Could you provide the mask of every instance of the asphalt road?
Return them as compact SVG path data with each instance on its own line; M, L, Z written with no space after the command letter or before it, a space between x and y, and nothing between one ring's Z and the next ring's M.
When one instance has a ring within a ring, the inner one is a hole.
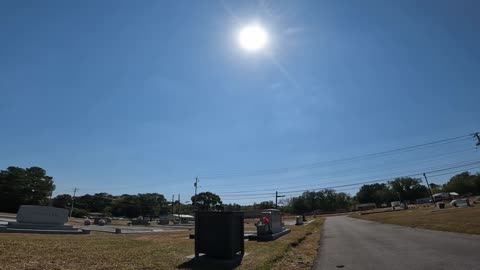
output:
M402 226L383 224L351 218L344 216L327 217L324 227L318 258L315 269L320 270L332 269L387 270L403 270L432 269L439 270L444 269L467 270L480 269L480 236L416 229Z

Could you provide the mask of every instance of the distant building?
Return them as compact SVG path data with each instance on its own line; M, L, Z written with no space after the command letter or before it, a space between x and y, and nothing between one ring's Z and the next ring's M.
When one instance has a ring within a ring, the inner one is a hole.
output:
M374 203L364 203L362 204L358 204L354 205L354 209L352 210L357 211L362 211L374 209L376 208L376 204Z
M434 197L435 202L445 200L451 200L459 197L459 194L455 192L449 192L451 193L445 192L441 193L439 193L433 194L433 199Z
M432 197L426 197L424 198L416 199L416 204L425 204L430 203L432 199L430 198Z

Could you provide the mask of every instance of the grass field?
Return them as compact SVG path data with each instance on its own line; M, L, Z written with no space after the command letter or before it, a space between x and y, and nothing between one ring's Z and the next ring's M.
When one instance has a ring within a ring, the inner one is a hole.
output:
M187 238L190 232L177 232L157 234L131 235L119 235L95 232L89 235L45 235L23 234L0 234L0 269L53 269L57 270L74 269L117 269L121 270L132 269L174 269L190 261L185 257L194 253L194 241ZM324 220L319 218L307 226L291 227L292 233L271 242L246 242L246 252L250 254L245 257L238 269L285 269L283 265L292 265L296 263L300 266L295 269L302 269L300 261L310 264L315 259L317 242L313 237L319 235L319 229ZM312 249L316 250L299 259L295 252L296 248ZM212 269L207 266L202 269Z
M432 206L428 207L420 207L416 209L412 209L401 211L368 214L364 215L357 213L350 215L352 217L385 223L397 224L406 226L422 228L434 230L456 232L472 234L480 234L480 205L475 205L474 207L466 208L455 208L451 207L444 209L437 209Z
M298 244L296 243L291 244L284 255L277 261L273 265L272 269L294 269L301 270L312 269L314 262L316 258L320 240L321 236L321 231L324 220L323 218L315 221L318 225L308 228L305 236L299 239Z

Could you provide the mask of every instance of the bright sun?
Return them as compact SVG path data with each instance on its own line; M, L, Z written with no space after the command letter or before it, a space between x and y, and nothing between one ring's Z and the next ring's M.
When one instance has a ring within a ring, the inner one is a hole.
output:
M250 25L241 29L238 36L238 40L241 47L246 50L251 51L255 51L259 50L263 48L267 45L268 41L268 35L264 28L258 25Z

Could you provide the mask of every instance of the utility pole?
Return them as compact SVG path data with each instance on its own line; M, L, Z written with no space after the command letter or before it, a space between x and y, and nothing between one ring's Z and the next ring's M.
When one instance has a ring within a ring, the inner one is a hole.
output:
M285 197L285 195L278 195L278 191L276 191L275 196L275 207L277 210L278 206L278 198L283 197Z
M172 208L172 221L175 222L174 212L175 214L174 209L174 194L172 194L172 204L171 202Z
M197 196L198 180L198 176L197 178L196 176L194 185L195 189L195 195L194 199L195 197L194 206L194 211L198 210L197 209Z
M474 133L473 135L477 140L476 146L478 146L476 147L480 146L480 137L479 132Z
M73 210L74 208L74 204L76 192L78 190L75 186L73 193L72 202L71 204L70 217L72 217Z
M181 220L180 217L180 206L181 208L180 194L178 194L178 206L177 210L179 221Z
M423 173L423 175L426 181L427 185L431 198L433 204L435 204L435 202L432 191L427 178L426 173Z

